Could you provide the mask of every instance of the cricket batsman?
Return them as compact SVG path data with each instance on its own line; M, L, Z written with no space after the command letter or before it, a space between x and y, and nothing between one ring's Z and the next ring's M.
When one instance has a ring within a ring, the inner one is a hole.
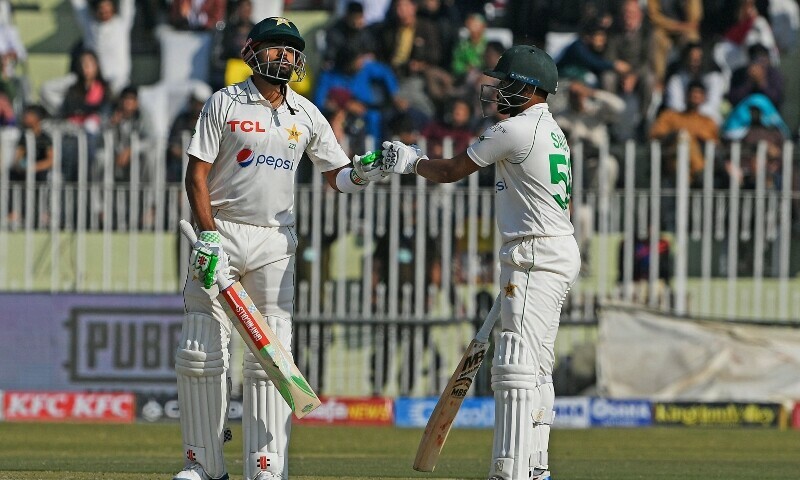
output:
M563 300L577 278L580 267L580 257L569 214L571 183L570 150L564 134L552 117L545 99L557 90L557 68L551 57L536 46L516 45L505 51L494 69L485 73L499 81L496 85L482 84L480 99L484 108L494 103L500 112L511 116L490 127L465 151L450 159L428 159L418 148L396 141L383 143L382 158L375 163L377 168L389 173L408 174L415 173L437 183L455 182L488 165L496 165L496 218L502 241L500 250L501 320L502 328L491 369L495 403L495 427L489 478L495 480L543 480L549 478L548 455L549 434L554 415L554 391L552 381L555 342Z
M217 298L216 276L224 275L240 282L287 350L291 351L295 258L297 242L293 204L296 170L304 151L334 189L347 193L361 191L381 171L357 172L336 140L329 124L316 107L288 86L290 80L300 81L305 74L305 41L294 24L284 17L269 17L254 25L240 55L254 73L246 80L215 92L206 102L197 121L187 152L189 159L185 183L193 218L199 233L191 255L189 275L184 292L185 311L180 341L175 357L185 466L172 480L229 479L223 455L223 444L229 434L226 424L230 386L227 377L229 362L228 346L232 325ZM288 479L288 451L291 410L250 351L244 354L243 379L243 459L245 480Z

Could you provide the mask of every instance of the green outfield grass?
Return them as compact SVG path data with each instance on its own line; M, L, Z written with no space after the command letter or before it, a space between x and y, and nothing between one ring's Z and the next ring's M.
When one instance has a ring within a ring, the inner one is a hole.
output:
M650 428L632 429L555 430L551 443L553 480L594 479L656 479L705 480L738 478L753 479L800 479L800 431L795 430ZM102 425L0 423L0 480L95 480L169 479L180 466L180 430L176 424ZM491 440L490 430L455 430L451 434L435 473L424 474L413 471L411 465L421 431L416 429L318 427L296 426L291 443L292 479L486 478ZM232 480L241 478L241 428L236 424L234 441L225 448Z

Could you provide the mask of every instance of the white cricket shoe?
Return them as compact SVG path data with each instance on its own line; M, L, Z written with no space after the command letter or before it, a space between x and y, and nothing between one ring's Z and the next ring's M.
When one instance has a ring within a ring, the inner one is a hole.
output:
M229 477L227 473L218 479L212 479L204 470L200 464L196 462L193 462L184 467L184 469L175 475L172 480L229 480Z
M281 479L283 475L279 474L275 474L263 471L256 476L253 480L270 480Z

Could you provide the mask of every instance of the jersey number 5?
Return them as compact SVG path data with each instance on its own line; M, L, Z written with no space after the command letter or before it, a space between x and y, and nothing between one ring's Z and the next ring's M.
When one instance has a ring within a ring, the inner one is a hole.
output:
M563 182L565 187L566 197L563 197L559 194L554 194L552 195L554 199L563 210L566 210L569 204L571 193L571 164L569 158L562 154L549 154L551 182L553 185L557 185ZM564 165L566 169L566 172L560 170L558 165Z

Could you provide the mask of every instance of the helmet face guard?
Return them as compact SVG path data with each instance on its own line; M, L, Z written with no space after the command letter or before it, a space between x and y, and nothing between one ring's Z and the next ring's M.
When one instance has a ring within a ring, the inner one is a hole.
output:
M480 94L481 109L484 117L488 116L486 107L491 104L496 104L498 112L502 114L510 113L511 109L523 106L530 100L533 94L527 95L523 93L526 83L518 80L509 81L503 80L496 85L482 84Z
M269 43L254 42L249 38L241 52L242 59L253 71L268 80L284 84L290 81L302 81L305 76L306 56L299 49L286 45L276 45Z

